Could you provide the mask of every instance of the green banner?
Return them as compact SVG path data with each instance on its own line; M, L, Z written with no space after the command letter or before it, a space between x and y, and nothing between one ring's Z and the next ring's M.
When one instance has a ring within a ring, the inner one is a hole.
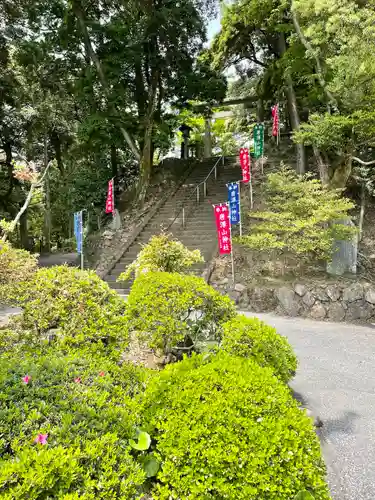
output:
M264 150L264 125L262 124L256 124L253 131L254 145L254 154L255 158L259 158L263 156Z

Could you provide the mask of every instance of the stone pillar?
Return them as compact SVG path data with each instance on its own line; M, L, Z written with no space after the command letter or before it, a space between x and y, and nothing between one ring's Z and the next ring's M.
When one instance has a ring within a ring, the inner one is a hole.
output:
M327 272L332 275L340 276L348 272L353 274L357 273L358 238L358 234L354 234L351 240L338 241L338 240L334 241L333 250L332 261L327 263ZM350 220L344 220L340 221L336 221L336 224L341 224L352 227L355 227L354 223Z
M190 133L192 130L192 128L185 124L182 124L178 130L182 133L183 139L181 150L181 157L185 159L189 158L188 157L188 150Z
M204 147L204 158L208 158L212 156L212 148L211 127L211 115L205 117L205 126Z
M188 159L188 151L189 141L189 134L188 132L184 134L184 159Z

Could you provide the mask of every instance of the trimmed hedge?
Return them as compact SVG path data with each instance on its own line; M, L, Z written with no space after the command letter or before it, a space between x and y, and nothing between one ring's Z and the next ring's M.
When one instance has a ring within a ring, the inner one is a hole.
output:
M0 242L0 286L12 284L30 278L37 268L37 257L31 254L27 251L13 248L8 242Z
M130 330L137 331L140 336L147 341L151 347L160 349L168 353L189 338L192 348L200 342L217 337L222 324L236 315L235 305L228 297L224 297L206 283L203 278L175 273L157 272L150 272L140 276L135 280L128 299L126 315Z
M278 380L270 369L261 367L253 360L236 357L222 353L205 360L204 355L196 355L177 364L168 366L159 376L152 380L145 393L143 418L145 427L155 440L156 456L162 465L157 477L158 482L153 489L153 500L185 499L270 500L291 500L300 491L305 489L312 492L317 500L328 500L330 497L325 479L326 470L321 457L320 445L310 420L291 396L287 386Z
M172 239L172 235L162 234L152 236L148 244L144 246L137 256L136 260L127 267L124 273L119 276L117 281L126 281L132 277L132 274L136 278L142 274L148 272L156 272L160 271L172 273L176 272L181 273L186 272L193 264L205 262L199 250L190 250L179 241Z
M256 318L249 318L242 315L238 315L223 326L223 331L221 343L221 348L226 352L235 355L253 359L261 366L267 366L272 368L277 376L283 381L288 382L294 375L297 368L298 362L292 348L286 338L278 334L274 328Z
M45 338L48 331L53 329L56 339L75 347L86 346L100 343L105 346L122 347L128 343L128 334L127 323L124 317L126 304L112 289L93 272L83 271L65 266L57 266L52 268L40 269L26 282L14 287L11 298L13 303L23 308L23 314L20 320L20 328L27 330L34 331L37 337L41 339Z
M136 498L145 479L143 468L132 458L129 439L134 438L138 414L134 396L144 390L147 375L144 371L128 365L119 366L104 357L96 356L89 352L80 351L67 354L50 349L25 356L10 354L2 357L0 369L0 498L36 500L42 498L99 499Z

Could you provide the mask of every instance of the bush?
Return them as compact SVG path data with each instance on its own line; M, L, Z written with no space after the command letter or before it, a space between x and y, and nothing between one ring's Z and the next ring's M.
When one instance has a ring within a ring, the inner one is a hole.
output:
M262 368L252 360L235 357L222 353L205 361L203 355L194 355L182 362L170 365L152 381L145 392L144 425L155 441L155 454L161 465L153 491L153 499L158 500L180 499L275 500L290 500L301 490L310 490L317 500L326 500L330 498L325 480L325 467L321 457L319 441L315 433L310 419L297 405L286 385L280 382L268 368Z
M288 382L294 375L297 368L297 359L287 339L277 333L275 329L256 318L249 318L240 315L227 322L223 327L223 333L221 343L222 349L226 352L234 355L253 359L261 366L267 366L272 368L277 376L283 381Z
M37 257L24 250L15 249L8 243L4 243L0 242L0 287L29 279L36 270L37 268Z
M116 346L127 342L128 337L124 314L126 303L103 281L93 272L82 271L64 266L57 266L50 268L38 270L30 280L13 289L12 302L22 307L24 311L21 321L21 328L36 332L40 338L45 338L47 332L53 329L58 339L75 346L90 345L101 342L106 346Z
M206 283L202 278L174 273L157 272L141 275L134 283L127 302L126 316L130 330L137 331L140 336L147 341L151 347L161 349L166 353L178 347L180 343L185 343L185 349L195 349L199 342L214 338L223 323L235 316L236 310L232 301L228 298L221 295Z
M335 239L343 240L352 238L356 231L354 227L337 224L337 220L349 220L348 211L355 207L352 202L342 196L338 191L325 189L319 181L311 178L309 174L302 176L297 175L294 171L283 169L282 171L268 175L265 187L266 202L266 210L262 212L251 212L250 217L259 221L251 227L251 233L239 240L250 248L263 251L276 250L287 250L300 257L307 258L330 260L333 250L333 243Z
M180 242L175 240L171 239L169 235L162 234L157 236L153 236L147 245L145 245L138 255L136 260L127 267L126 271L119 276L118 281L127 281L134 274L135 278L146 272L168 272L172 273L176 272L183 273L194 264L203 262L204 260L199 250L191 251Z
M126 365L120 367L106 358L84 351L65 353L48 348L41 352L3 356L0 368L0 398L1 402L0 419L0 497L6 499L25 499L29 500L45 498L96 499L120 498L135 499L145 478L142 467L132 457L128 439L134 437L137 418L137 410L133 398L137 393L143 392L147 375L145 371ZM46 436L44 444L34 442L41 435Z

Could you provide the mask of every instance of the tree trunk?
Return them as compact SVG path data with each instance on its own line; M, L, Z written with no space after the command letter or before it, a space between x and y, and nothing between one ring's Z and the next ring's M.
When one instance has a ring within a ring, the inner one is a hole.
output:
M50 139L53 147L55 151L55 154L57 165L62 176L64 175L65 171L64 164L63 164L61 148L61 143L59 135L54 131L53 131ZM47 162L48 164L48 160L47 158Z
M359 241L361 242L363 238L363 228L365 212L366 202L366 189L365 182L361 180L361 202L360 207L359 228Z
M8 236L13 230L17 225L20 221L23 215L26 211L31 201L35 188L42 186L45 178L48 172L51 162L50 162L44 172L41 178L38 182L31 184L29 192L25 201L23 205L12 222L11 228L7 231L4 231L1 241L3 242L7 241Z
M339 165L334 168L332 176L329 183L329 187L332 189L344 189L351 174L352 168L352 155L348 154L343 157Z
M153 163L152 152L153 147L152 143L153 139L153 129L156 100L157 88L159 77L159 72L155 69L151 77L148 95L148 108L144 136L142 156L140 163L140 177L138 182L137 197L140 203L143 203L146 195L147 189L149 185Z
M286 94L288 106L288 110L290 119L291 126L293 131L298 131L300 128L300 120L298 108L296 95L294 89L293 81L291 76L289 70L285 70ZM302 144L296 144L297 168L297 172L300 174L304 174L307 169L307 158L305 146ZM281 57L286 51L286 45L284 32L279 34L278 43Z
M10 143L8 142L7 142L3 144L3 148L5 152L6 156L6 160L7 172L9 180L9 187L4 197L5 199L9 198L12 193L15 183L15 179L13 175L12 153L12 148Z
M45 179L45 196L46 206L44 224L45 249L49 254L51 251L51 236L52 228L51 211L50 188L49 177L48 172ZM48 149L47 136L45 136L44 151L44 158L45 170L48 165Z
M96 53L93 48L87 28L84 12L80 0L73 0L72 5L74 14L75 14L79 22L83 37L86 50L96 67L101 84L106 95L108 98L108 84L100 61ZM138 161L140 160L140 154L134 140L128 131L121 125L118 126L126 142ZM117 108L113 106L114 115L118 115Z
M205 124L204 145L204 157L209 159L212 155L212 147L211 126L211 117L210 115L205 117Z
M151 176L152 166L151 158L152 140L152 124L149 124L146 129L145 133L144 142L144 146L140 166L140 177L138 183L137 193L137 197L140 203L143 203L145 199Z
M28 250L29 248L28 227L28 223L27 210L25 210L22 214L19 221L20 237L20 244L21 248Z
M118 178L118 167L117 150L115 146L113 145L111 145L111 161L112 173L112 177L116 179Z
M324 186L328 186L329 184L329 163L325 162L319 150L316 146L313 146L314 155L315 157L319 172L320 178L321 181Z
M301 42L304 46L307 52L313 56L315 60L316 66L316 71L319 82L327 98L329 103L334 109L338 108L337 100L329 90L327 86L321 62L316 52L310 43L304 35L300 26L298 18L297 13L293 7L291 10L294 27L297 34ZM330 111L330 107L328 107L328 111Z
M262 98L259 98L257 102L257 121L260 123L264 122L265 111L264 108L264 102Z

